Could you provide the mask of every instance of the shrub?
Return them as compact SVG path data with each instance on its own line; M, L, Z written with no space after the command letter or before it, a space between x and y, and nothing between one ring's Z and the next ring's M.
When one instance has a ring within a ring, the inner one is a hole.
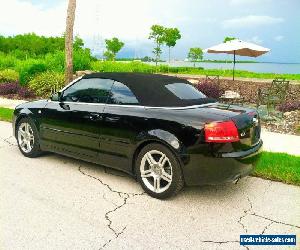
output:
M26 87L22 87L18 82L15 82L11 83L4 83L0 85L0 95L6 96L8 98L14 98L23 99L34 98L35 96L34 92Z
M283 102L280 106L279 104L278 110L282 112L288 112L296 110L300 110L300 101L288 101L284 103Z
M48 71L37 75L30 81L28 85L30 89L32 89L37 96L44 97L48 97L53 93L61 89L64 85L64 75L63 73L53 72Z
M37 60L27 60L29 61L24 61L24 63L20 65L19 66L20 81L21 85L25 85L27 83L37 74L43 72L47 70L47 68L45 64L40 62Z
M4 69L13 68L15 67L18 60L15 56L9 55L4 54L6 53L0 52L0 69Z
M0 83L7 82L5 83L9 82L13 82L18 81L19 76L18 72L15 71L10 69L7 69L0 71Z
M0 84L0 95L6 95L17 94L18 91L20 87L20 85L16 82L12 83L6 83Z
M81 50L74 50L73 57L73 64L74 68L73 69L74 71L85 70L91 69L91 62L93 59L90 55L90 54L89 50L85 49L86 50L79 49ZM58 72L64 72L65 64L65 55L64 51L58 51L54 53L50 53L45 56L45 63L47 67L48 70Z
M48 70L51 71L60 72L64 72L65 64L65 55L63 51L58 51L54 53L48 53L45 57L45 63L47 67Z
M200 83L196 85L196 88L199 90L208 97L217 99L220 98L221 95L225 93L224 92L220 87L219 85L213 83L205 82L204 83Z
M17 92L18 97L22 99L34 98L35 96L34 92L30 89L27 87L20 87Z
M87 70L91 69L91 62L93 59L90 54L90 51L87 49L83 49L85 50L79 49L81 50L74 50L74 72L76 71L83 70Z

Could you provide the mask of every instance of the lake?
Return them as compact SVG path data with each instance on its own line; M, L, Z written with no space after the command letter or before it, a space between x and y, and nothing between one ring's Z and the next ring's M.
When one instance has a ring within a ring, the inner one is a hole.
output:
M300 74L300 63L245 63L236 63L236 70L245 70L253 72L262 73L268 73L289 74ZM205 69L232 69L233 65L233 63L216 63L198 62L200 63L196 63L196 67L202 67ZM170 66L194 67L192 62L180 61L170 62ZM167 62L163 62L162 64L168 64ZM150 64L156 64L152 62L151 62Z

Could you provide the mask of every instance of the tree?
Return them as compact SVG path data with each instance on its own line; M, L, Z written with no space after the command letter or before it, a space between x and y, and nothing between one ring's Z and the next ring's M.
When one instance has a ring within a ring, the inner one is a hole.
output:
M83 39L78 36L75 36L74 42L73 46L74 50L82 49L84 45Z
M156 46L152 51L155 57L155 60L156 66L157 68L157 64L160 58L160 56L162 52L161 47L164 42L165 38L165 29L163 26L159 25L152 25L151 27L151 31L148 39L153 39L156 45Z
M171 47L174 47L176 45L177 39L178 41L181 37L180 31L176 28L166 28L164 32L164 42L168 48L169 49L168 54L169 62L170 64L170 55Z
M104 56L105 56L107 60L113 60L114 62L117 53L121 50L124 45L124 43L117 38L115 37L111 39L107 39L105 40L106 46L106 51L104 52Z
M195 62L203 59L203 52L201 48L190 48L188 55L188 59L194 62L194 68L195 66Z
M225 43L229 41L237 39L238 38L232 37L225 37L223 43Z
M66 84L72 81L73 79L73 30L75 17L76 1L77 0L69 0L67 12L66 24L65 39L65 80Z

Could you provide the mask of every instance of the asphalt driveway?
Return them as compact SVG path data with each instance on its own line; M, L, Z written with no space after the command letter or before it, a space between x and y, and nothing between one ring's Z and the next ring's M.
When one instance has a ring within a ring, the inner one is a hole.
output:
M246 249L239 245L239 234L298 234L298 243L300 231L300 187L249 177L242 179L237 185L231 184L217 186L195 187L185 188L178 196L166 201L157 200L145 195L137 182L127 175L92 164L53 154L48 154L39 158L31 159L23 157L19 151L13 138L10 123L0 121L0 249L7 249L159 249ZM267 249L287 249L280 247L272 247ZM265 249L264 247L250 249Z

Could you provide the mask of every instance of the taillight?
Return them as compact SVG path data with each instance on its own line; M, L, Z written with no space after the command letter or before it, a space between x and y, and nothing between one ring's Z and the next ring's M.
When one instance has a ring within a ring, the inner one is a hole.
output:
M205 130L205 141L208 142L222 143L233 142L239 141L239 136L237 128L234 122L232 121L226 121L222 122L213 122L205 125L204 132Z

